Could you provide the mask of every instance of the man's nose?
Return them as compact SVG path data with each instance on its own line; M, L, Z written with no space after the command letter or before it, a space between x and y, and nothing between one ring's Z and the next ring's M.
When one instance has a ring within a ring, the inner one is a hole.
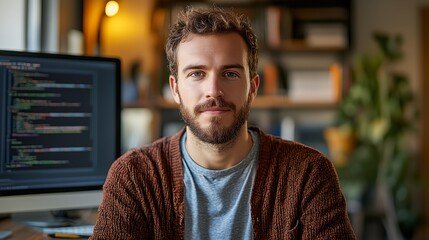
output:
M220 77L214 75L205 80L207 80L207 85L206 98L219 98L224 97L224 93L221 86L221 81Z

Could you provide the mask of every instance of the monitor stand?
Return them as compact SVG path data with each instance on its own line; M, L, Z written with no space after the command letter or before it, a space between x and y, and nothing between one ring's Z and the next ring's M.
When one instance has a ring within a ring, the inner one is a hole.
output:
M80 210L60 210L56 211L47 211L35 212L13 213L12 216L12 220L32 227L44 228L49 227L62 227L67 226L82 225L87 224L82 217L82 214Z

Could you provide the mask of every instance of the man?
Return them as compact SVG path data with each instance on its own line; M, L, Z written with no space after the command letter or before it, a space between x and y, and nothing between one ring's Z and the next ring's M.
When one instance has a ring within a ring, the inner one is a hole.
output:
M183 130L173 136L161 139L149 145L127 152L112 165L104 187L104 195L92 239L355 239L347 214L345 202L339 186L337 175L330 161L319 152L306 146L269 135L257 128L248 126L247 120L251 104L256 96L260 80L257 72L258 52L255 35L247 22L230 12L215 8L195 10L189 7L172 29L167 42L166 51L170 69L169 83L175 100L179 105L181 114L186 126Z

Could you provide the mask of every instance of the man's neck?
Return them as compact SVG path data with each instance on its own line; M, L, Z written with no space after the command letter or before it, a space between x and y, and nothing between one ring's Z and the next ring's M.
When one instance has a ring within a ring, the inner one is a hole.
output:
M210 144L202 141L198 138L187 128L186 148L189 154L194 161L199 165L203 167L208 169L219 170L226 169L235 165L241 161L247 155L251 148L253 144L252 138L250 133L248 131L245 123L242 128L239 132L236 138L227 143L223 144Z

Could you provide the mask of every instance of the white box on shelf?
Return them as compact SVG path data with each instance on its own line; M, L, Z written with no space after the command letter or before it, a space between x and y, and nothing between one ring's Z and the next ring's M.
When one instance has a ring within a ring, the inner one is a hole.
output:
M336 99L336 90L335 82L332 78L329 70L293 70L288 73L288 97L293 101L313 102L317 101L334 102Z

